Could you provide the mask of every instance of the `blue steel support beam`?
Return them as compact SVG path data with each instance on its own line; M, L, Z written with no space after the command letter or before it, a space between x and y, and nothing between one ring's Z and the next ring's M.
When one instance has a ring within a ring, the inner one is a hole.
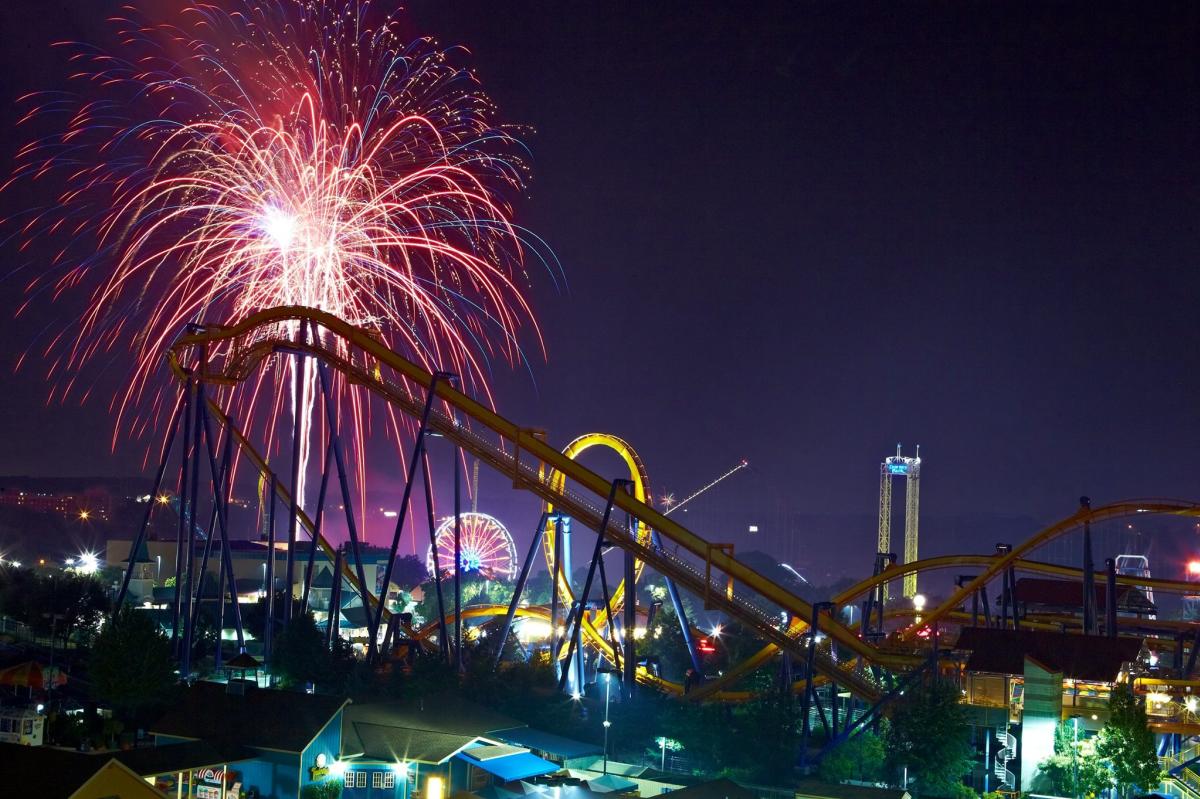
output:
M130 552L129 563L116 599L115 607L120 609L126 596L132 575L137 555L146 537L152 510L156 504L182 413L183 407L182 403L174 410L155 477L152 490L138 535L134 539Z
M546 527L548 514L543 512L541 516L526 557L523 563L515 586L514 593L507 610L503 627L493 662L493 671L497 668L501 659L511 628L516 609L517 608L533 562L537 548L540 544Z
M308 603L316 556L316 551L321 535L323 516L331 468L332 452L332 439L327 446L322 468L322 474L311 538L307 554L307 561L301 599L301 612L308 612Z
M581 664L583 656L581 639L582 619L586 609L586 605L601 554L608 523L619 486L623 481L613 479L597 534L597 538L589 568L574 620L574 625L568 648L567 659L569 664L574 651L578 648ZM562 692L566 681L566 672L559 679L558 690ZM582 692L582 679L577 687Z

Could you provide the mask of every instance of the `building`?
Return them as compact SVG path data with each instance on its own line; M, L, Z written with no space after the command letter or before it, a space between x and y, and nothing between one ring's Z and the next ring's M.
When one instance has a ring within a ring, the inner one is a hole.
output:
M30 747L0 742L0 768L3 772L6 786L6 795L43 797L49 799L164 799L167 796L111 754L87 754L45 747Z
M1081 617L1083 612L1084 589L1081 582L1056 579L1024 577L1016 580L1014 595L1022 615L1029 614L1067 615ZM1158 610L1146 592L1134 586L1118 584L1115 595L1117 612L1122 616L1152 618ZM1095 598L1093 605L1102 614L1107 602L1107 587L1101 583L1094 586Z
M418 701L354 705L344 698L258 688L237 680L226 685L202 682L185 690L173 709L149 728L156 746L116 755L122 763L169 795L193 795L205 799L237 799L254 794L261 799L296 799L308 786L332 780L340 781L345 799L438 799L499 784L543 776L559 771L561 766L507 740L529 729L518 721L452 697L426 697ZM584 745L554 736L537 739L554 751L573 751Z
M968 627L963 629L954 648L962 655L964 698L971 710L977 748L984 767L975 777L977 790L1031 790L1039 764L1053 754L1054 731L1062 721L1075 718L1082 736L1097 732L1107 720L1109 696L1113 685L1129 674L1144 645L1140 638L1092 636L1043 631Z

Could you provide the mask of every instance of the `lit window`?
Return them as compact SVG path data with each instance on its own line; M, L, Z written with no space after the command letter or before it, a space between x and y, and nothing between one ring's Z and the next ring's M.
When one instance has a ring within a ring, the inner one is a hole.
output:
M383 774L383 789L395 789L395 774L390 770Z
M355 788L355 778L356 772L351 771L347 771L344 775L344 788Z
M376 771L372 772L371 787L374 788L383 788L382 772Z
M363 788L367 786L367 771L358 771L356 778L356 787Z

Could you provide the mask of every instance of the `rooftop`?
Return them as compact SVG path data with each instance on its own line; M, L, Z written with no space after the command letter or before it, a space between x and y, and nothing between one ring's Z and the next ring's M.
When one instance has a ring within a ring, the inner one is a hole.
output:
M955 649L970 651L966 667L968 671L1016 675L1023 674L1025 656L1031 657L1048 668L1061 672L1065 678L1099 682L1114 682L1124 664L1136 659L1142 647L1142 638L1090 636L1054 632L967 627L961 631Z
M247 687L243 695L229 694L224 684L200 682L183 691L170 711L149 728L152 734L209 741L226 745L231 744L300 753L321 730L350 700L340 697Z

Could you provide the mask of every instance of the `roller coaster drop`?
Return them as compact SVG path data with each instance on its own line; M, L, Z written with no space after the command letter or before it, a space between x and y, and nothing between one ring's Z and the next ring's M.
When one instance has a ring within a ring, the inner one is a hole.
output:
M221 540L218 597L233 589L233 575L228 546L228 510L234 443L269 485L268 552L273 552L277 501L288 511L288 530L304 529L307 542L288 535L285 585L294 586L298 556L304 571L299 604L307 608L317 548L337 566L368 612L368 656L375 659L397 639L400 624L367 586L347 470L332 405L324 401L327 443L315 517L309 516L231 418L207 395L206 386L233 386L247 380L271 357L314 358L323 397L329 397L330 370L370 391L417 421L417 433L382 585L388 586L419 463L423 470L438 619L408 634L435 646L442 656L461 665L463 619L503 615L505 640L515 616L547 619L561 685L582 686L581 650L586 646L614 665L629 693L637 681L681 696L686 690L638 666L633 654L636 623L635 583L645 565L663 575L696 671L701 666L679 594L681 588L744 625L768 643L760 652L686 694L688 698L736 701L750 695L729 688L781 651L804 662L803 677L792 685L803 697L805 729L818 684L827 682L874 706L860 718L867 719L913 675L939 657L939 624L978 624L981 606L988 624L993 621L985 590L998 577L1011 597L1015 569L1093 580L1092 573L1028 560L1024 557L1047 541L1095 522L1146 512L1200 517L1197 504L1159 500L1116 503L1096 508L1086 506L1017 547L1000 546L995 555L934 558L897 565L888 553L879 553L874 574L826 602L813 604L735 559L732 545L708 542L651 505L646 469L631 447L613 435L593 434L576 439L562 453L547 444L538 431L516 425L456 389L453 375L430 372L385 347L369 332L316 309L286 307L260 312L232 325L194 326L174 343L167 358L184 391L169 428L152 495L160 491L175 438L184 431L178 493L191 508L199 507L202 461L208 461L206 485L212 489L212 533L204 538L199 574L204 575L214 539ZM463 450L511 479L515 488L531 492L544 502L544 510L509 606L462 607L446 608L436 541L425 436L436 431L455 446L455 518L459 517L459 464ZM195 530L181 512L176 565L177 588L171 633L184 675L191 672L190 652L199 606ZM976 568L945 601L914 619L911 611L886 611L878 598L888 583L926 570ZM349 563L320 534L330 477L337 475L350 545ZM542 545L553 579L550 609L518 606L537 546ZM576 597L569 580L569 532L572 525L598 531L582 592ZM613 449L626 463L630 477L608 481L574 460L579 453L597 445ZM1191 675L1200 647L1200 630L1158 622L1176 640L1178 662L1188 653L1187 675ZM1193 592L1193 584L1120 575L1109 569L1108 583L1147 586L1162 591ZM622 580L610 591L602 554L608 546L623 550ZM860 626L843 624L841 611L864 599ZM235 600L234 621L239 648L246 647L242 618ZM996 621L1025 624L1002 602ZM130 553L137 553L147 532L151 504ZM1116 636L1115 609L1107 608L1105 630ZM275 601L267 601L267 630L274 629ZM274 557L267 557L267 585L274 586ZM1061 618L1046 622L1059 629L1079 622ZM559 635L560 602L566 612L565 637ZM132 573L132 562L118 595L123 601ZM1084 625L1099 627L1085 606ZM283 601L283 620L292 613L292 602ZM597 573L602 599L592 600ZM851 732L849 711L840 737ZM838 737L836 709L831 730Z

